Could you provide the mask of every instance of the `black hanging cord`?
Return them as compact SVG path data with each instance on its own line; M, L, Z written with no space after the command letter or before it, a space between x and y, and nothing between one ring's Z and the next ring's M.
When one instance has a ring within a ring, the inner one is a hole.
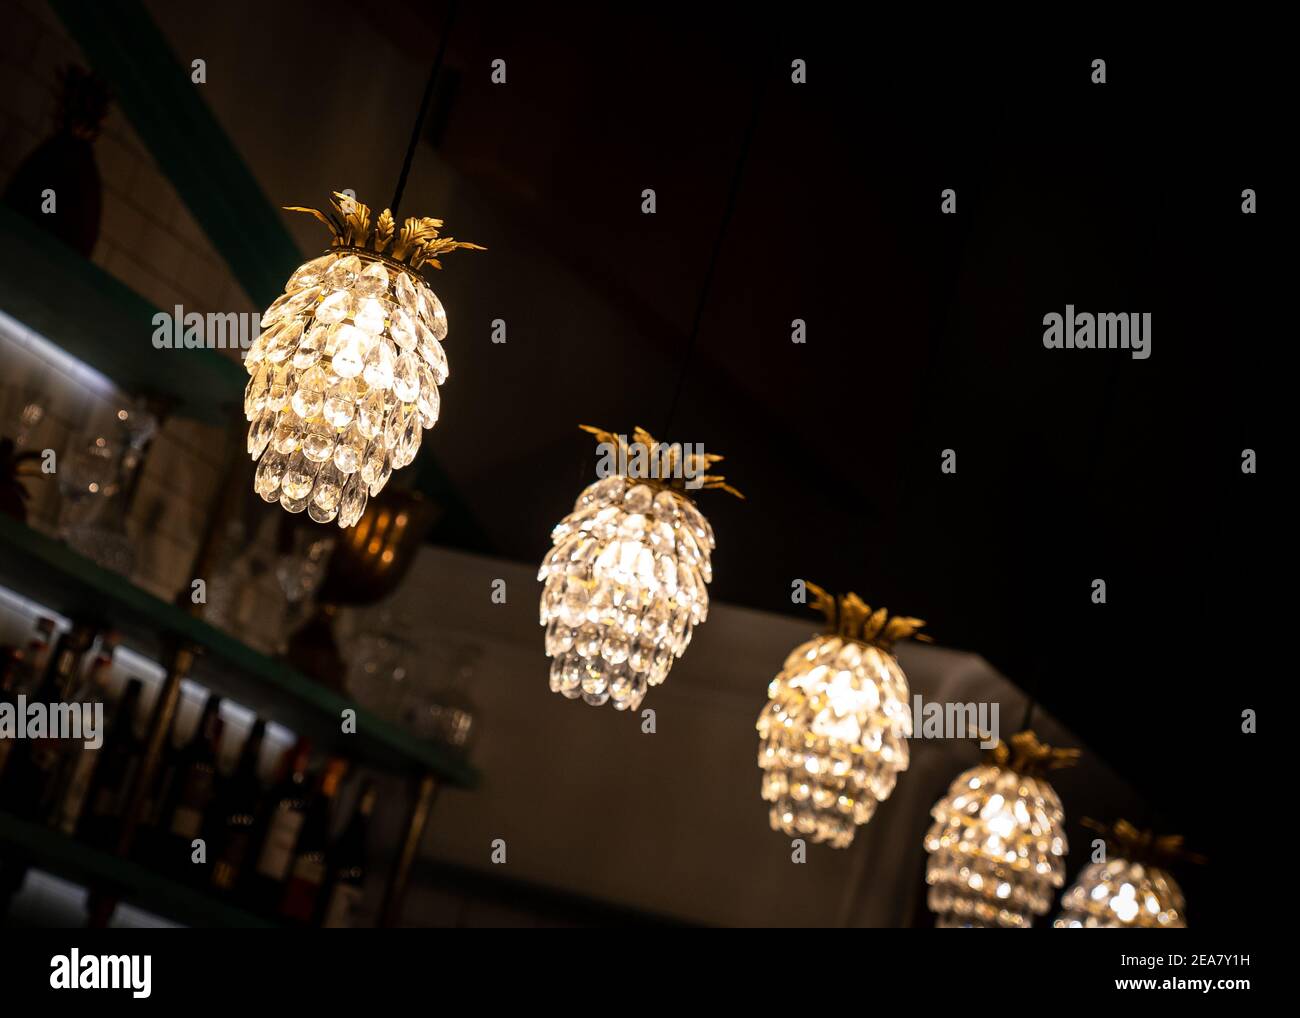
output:
M686 345L679 376L673 394L664 429L661 433L663 441L671 441L670 431L685 382L701 325L725 236L737 204L745 166L760 117L760 113L769 75L770 61L763 60L759 80L753 100L750 118L742 139L728 192L724 211L705 272Z
M1018 731L1024 731L1029 729L1036 703L1033 696L1028 696L1022 721L1019 727Z
M398 218L398 210L418 143L422 127L428 111L436 82L441 70L447 48L450 31L455 20L457 9L456 0L450 0L437 52L426 85L392 200L389 206L395 223Z

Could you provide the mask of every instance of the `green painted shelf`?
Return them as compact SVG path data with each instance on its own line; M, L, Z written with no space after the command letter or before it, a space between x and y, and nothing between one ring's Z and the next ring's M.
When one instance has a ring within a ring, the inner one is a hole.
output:
M261 654L229 634L139 588L120 575L103 568L58 541L0 513L0 584L63 615L109 625L120 632L125 645L159 661L170 641L182 640L201 649L193 674L195 680L314 740L321 746L385 768L407 772L431 772L447 785L468 788L478 784L479 772L446 747L421 739L374 715L284 663ZM344 709L356 710L356 734L343 734L341 720Z
M160 309L6 205L0 204L0 309L99 372L128 394L159 396L177 412L209 424L225 426L238 414L247 375L239 363L212 349L156 350L153 346L153 317Z
M269 928L278 925L205 893L163 876L146 867L94 848L56 831L0 813L0 845L13 848L33 866L104 892L117 895L124 901L178 922L206 927Z

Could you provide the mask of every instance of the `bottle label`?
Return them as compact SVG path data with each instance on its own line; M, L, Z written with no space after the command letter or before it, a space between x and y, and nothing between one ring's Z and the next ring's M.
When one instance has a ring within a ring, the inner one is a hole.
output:
M250 843L250 835L247 827L243 827L231 834L220 859L215 864L213 872L213 885L223 890L232 890L239 878Z
M98 758L98 750L84 749L76 762L63 802L59 822L59 829L67 834L73 834L82 813Z
M202 811L192 807L180 805L174 811L170 830L172 834L183 839L191 840L198 837L201 829L203 816Z
M293 859L293 852L305 818L304 813L294 809L279 809L272 819L265 843L258 861L257 871L262 875L278 881L285 879Z
M202 825L204 810L211 798L215 776L214 770L206 764L192 767L184 782L179 802L173 812L170 827L171 834L188 839L193 839L199 835Z
M349 928L353 926L355 913L362 896L360 887L350 883L341 882L336 884L331 895L322 925L326 928Z
M319 853L308 853L298 857L293 868L293 878L315 886L320 885L325 879L325 864L323 854Z

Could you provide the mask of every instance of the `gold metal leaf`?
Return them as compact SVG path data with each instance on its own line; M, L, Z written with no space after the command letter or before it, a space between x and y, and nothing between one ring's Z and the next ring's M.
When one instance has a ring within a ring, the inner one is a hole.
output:
M330 231L335 242L340 242L343 235L343 229L342 224L318 210L313 208L290 206L284 206L282 210L310 214L327 227Z
M580 425L581 429L593 434L602 443L616 444L626 453L630 445L642 445L653 453L666 444L658 441L643 428L636 426L630 443L622 436L589 425ZM725 483L725 476L704 474L698 475L698 488L724 491L744 501L745 496L730 484ZM643 479L687 495L688 489L684 478L672 477L668 478L649 478ZM675 463L681 446L674 448L669 445L669 465ZM702 454L706 465L724 458L716 454ZM486 250L478 245L455 242L457 247L463 247L475 250ZM699 456L692 454L690 466L696 467Z
M382 253L392 240L394 229L394 220L390 209L385 208L381 213L376 223L373 241L373 250Z

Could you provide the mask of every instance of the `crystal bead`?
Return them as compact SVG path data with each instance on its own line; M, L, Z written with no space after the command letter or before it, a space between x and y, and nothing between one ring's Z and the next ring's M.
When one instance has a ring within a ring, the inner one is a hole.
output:
M286 497L294 501L306 499L310 492L313 484L317 465L308 461L301 451L296 451L288 457L280 483L282 504ZM300 509L290 511L302 511Z
M444 308L436 295L426 286L421 287L420 317L433 333L435 338L440 341L444 340L448 334L447 320Z
M291 293L311 287L318 286L329 268L335 261L335 255L327 254L312 260L299 267L290 278L286 287L286 292Z
M332 459L335 443L335 432L322 421L317 421L308 425L303 434L301 441L301 446L304 456L310 461L316 463L323 463L328 460Z
M353 473L343 487L338 514L338 525L343 528L354 526L364 512L368 497L367 489L361 478L359 473Z
M322 412L325 420L332 427L341 429L346 427L352 420L356 412L356 382L351 379L342 379L327 389L328 394L324 400Z
M356 282L362 270L361 262L357 255L351 254L341 258L328 268L324 275L324 282L327 287L337 290L345 290L351 288Z
M416 402L422 425L426 429L432 428L438 419L440 411L440 393L433 381L431 371L422 360L418 365L420 372L420 390Z
M270 448L261 459L255 473L254 487L256 492L268 501L278 500L281 481L285 466L286 458L275 450Z
M246 420L253 421L258 417L265 406L270 382L270 374L266 366L262 365L256 374L251 377L246 387L244 399L244 411Z
M417 312L418 304L418 295L409 275L404 272L397 272L394 284L394 292L400 306L409 312Z
M328 329L325 325L316 324L302 337L292 358L292 363L295 368L301 370L309 368L320 360Z
M354 292L363 297L378 297L387 293L389 286L389 275L384 263L374 260L360 274L352 287Z
M392 373L392 388L396 397L403 402L414 402L420 394L420 381L418 367L419 360L415 355L409 352L404 352L398 357Z
M353 305L353 296L348 290L336 290L324 299L315 309L315 315L316 321L330 324L340 322L351 314Z
M389 323L389 334L399 349L404 350L413 350L417 344L417 326L410 313L403 308L397 307Z
M366 355L363 376L365 381L372 389L387 389L392 386L393 380L394 355L391 340L380 336Z
M324 391L326 386L325 373L318 364L298 375L297 387L291 400L291 405L295 413L305 421L318 416L321 412L324 400Z
M371 439L383 433L387 414L387 407L383 390L373 390L361 400L358 408L357 419L357 426L360 433L367 439Z
M345 324L339 327L336 336L337 345L332 358L332 370L342 378L352 378L361 374L365 364L365 335L352 326Z
M359 300L352 316L352 321L357 328L368 335L374 336L383 331L386 317L384 308L380 301L371 296Z
M350 475L358 471L361 465L367 444L366 438L362 435L356 423L353 423L338 440L333 453L333 463L341 474Z
M449 375L449 367L445 351L440 343L436 341L428 344L420 344L419 353L431 369L435 383L440 386L445 383Z
M277 329L272 337L268 339L266 346L266 359L269 363L278 364L290 358L294 353L297 347L303 331L303 322L299 319L293 319Z
M249 431L248 440L248 452L254 460L259 458L270 442L275 428L275 412L268 410L264 410L259 415Z
M274 428L272 441L275 451L286 457L299 448L301 431L299 419L291 412L285 412L280 415Z

